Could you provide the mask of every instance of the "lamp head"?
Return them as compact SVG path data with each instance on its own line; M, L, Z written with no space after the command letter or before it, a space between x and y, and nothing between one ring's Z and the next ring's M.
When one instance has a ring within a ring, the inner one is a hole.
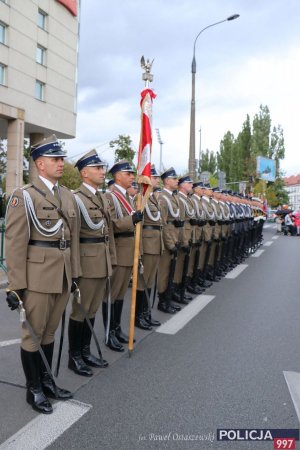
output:
M235 14L230 16L227 18L227 22L228 21L234 20L240 17L240 15L239 14Z

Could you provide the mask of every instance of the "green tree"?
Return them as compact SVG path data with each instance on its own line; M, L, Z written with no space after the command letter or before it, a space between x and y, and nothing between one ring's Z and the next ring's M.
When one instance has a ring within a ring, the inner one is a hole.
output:
M78 169L74 167L74 163L69 162L65 162L63 175L59 182L61 184L65 186L70 189L74 190L74 189L78 188L81 182L81 178Z
M227 182L235 181L232 175L233 171L233 166L235 162L233 153L234 139L234 135L229 131L227 131L222 140L220 144L220 150L217 155L218 168L226 173Z
M132 164L135 155L135 151L132 147L132 142L130 136L120 135L119 134L118 139L109 142L109 146L113 149L115 156L113 161L117 162L124 159L128 161Z
M271 121L270 112L268 106L260 105L259 113L255 115L253 120L252 145L252 151L255 156L261 156L268 157L269 151L270 141Z
M215 153L206 149L206 151L202 153L200 163L201 172L207 171L211 173L211 174L215 174L216 173L217 165L217 159Z
M288 195L285 189L284 188L284 182L282 178L278 177L275 181L274 183L269 183L267 189L266 195L268 202L272 207L276 207L281 204L288 204L289 200Z
M275 160L276 168L276 177L279 177L280 173L280 160L285 158L285 149L283 131L281 125L276 126L278 127L274 126L271 134L270 143L269 153L268 157L273 159Z

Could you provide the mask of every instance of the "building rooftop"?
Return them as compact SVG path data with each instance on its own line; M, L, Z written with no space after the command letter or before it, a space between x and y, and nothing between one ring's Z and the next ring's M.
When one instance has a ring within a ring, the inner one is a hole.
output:
M300 174L296 175L295 175L284 178L284 185L287 186L300 185Z

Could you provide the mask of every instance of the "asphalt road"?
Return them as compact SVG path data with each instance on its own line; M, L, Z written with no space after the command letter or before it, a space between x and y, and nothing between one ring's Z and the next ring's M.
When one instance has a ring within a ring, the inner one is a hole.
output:
M64 426L57 410L40 424L40 417L24 402L24 380L20 366L18 344L0 347L0 380L16 384L0 383L1 408L0 413L0 448L46 448L47 442L33 444L47 423L50 449L143 449L273 449L273 442L223 442L217 441L217 429L299 429L299 420L284 375L284 371L300 372L300 329L299 272L300 238L280 236L276 240L276 231L272 224L265 229L263 251L247 259L240 268L242 272L235 278L224 278L204 293L214 298L176 334L148 333L137 330L137 344L132 356L116 354L105 349L105 356L110 362L110 368L96 371L93 379L82 379L66 369L66 348L58 384L75 390L74 406L82 411L74 423ZM2 292L0 307L0 342L18 338L18 316L7 309ZM24 426L29 434L29 444L21 440L16 447L1 446ZM61 413L64 418L72 415L72 408L65 404L66 411ZM171 317L155 311L155 317L165 320ZM61 428L55 441L51 444L57 433L57 421ZM201 295L190 304L201 300Z

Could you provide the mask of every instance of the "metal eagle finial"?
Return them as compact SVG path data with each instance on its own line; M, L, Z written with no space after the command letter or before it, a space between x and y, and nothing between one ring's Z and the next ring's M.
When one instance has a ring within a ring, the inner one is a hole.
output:
M154 58L151 63L149 59L145 60L144 56L142 56L141 59L140 64L141 66L145 71L142 76L142 78L145 82L147 87L150 81L151 83L153 80L153 75L150 73Z

